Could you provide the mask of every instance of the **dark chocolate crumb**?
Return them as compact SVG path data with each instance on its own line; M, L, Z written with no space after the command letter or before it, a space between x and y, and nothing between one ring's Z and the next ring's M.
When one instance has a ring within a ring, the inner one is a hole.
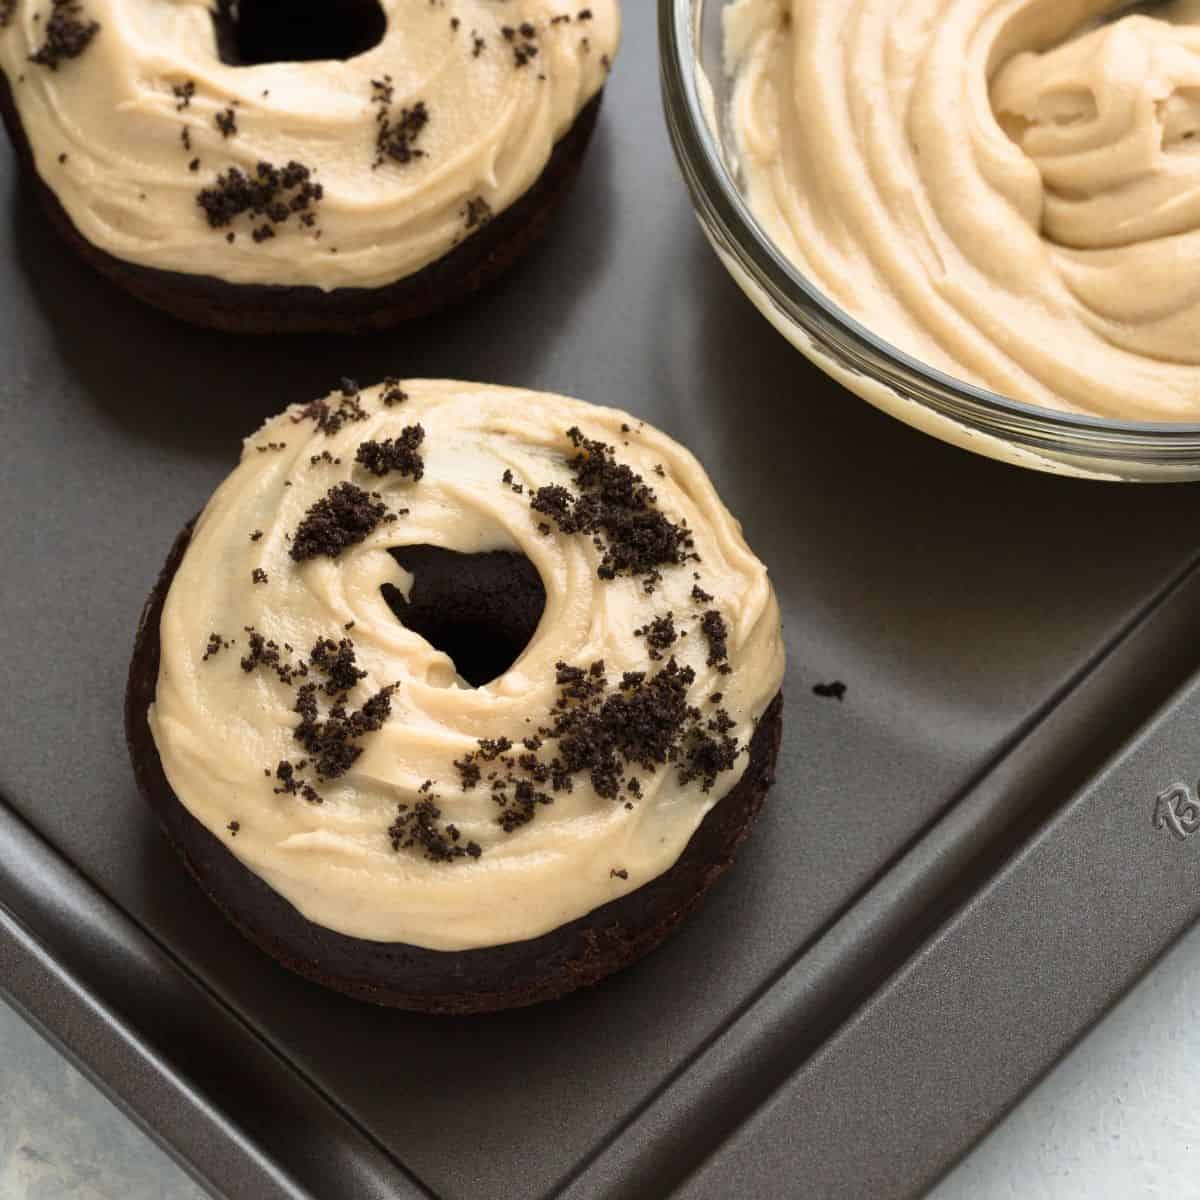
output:
M336 485L309 509L297 528L289 554L295 562L302 562L321 556L336 558L347 547L361 542L388 517L386 506L352 483L343 482Z
M351 639L343 639L337 642L327 638L316 641L310 653L309 662L313 668L326 676L324 690L327 695L336 696L350 691L368 673L357 667L355 648Z
M284 661L278 643L266 638L251 626L246 626L245 631L248 636L248 653L239 661L244 672L251 673L259 667L264 666L275 672L282 683L290 686L298 679L308 675L308 666L302 662L290 663Z
M461 832L452 824L440 825L441 811L437 806L437 795L428 794L411 806L404 803L398 805L396 818L387 831L393 849L397 851L403 848L420 848L427 859L436 862L448 862L464 858L479 858L483 850L475 841L461 842Z
M223 138L227 139L237 134L238 130L235 112L233 108L227 108L215 114L214 121Z
M255 529L250 535L250 542L258 542L263 536L263 531L260 529Z
M219 653L220 651L229 647L231 643L227 640L222 638L218 633L214 632L210 634L205 651L202 657L202 661L207 661Z
M740 748L731 733L734 723L723 709L706 718L686 700L696 672L672 659L655 674L627 671L614 689L609 683L602 660L585 669L559 662L555 679L560 692L547 725L539 728L537 737L524 740L525 753L512 757L508 738L480 739L476 749L454 763L465 791L480 784L482 763L498 764L488 776L492 798L501 810L496 821L508 833L532 821L540 807L553 802L553 793L572 791L575 776L585 775L598 795L612 800L623 799L628 808L642 793L641 785L628 771L634 765L649 770L672 763L681 783L699 780L703 790L710 790L719 774L733 767Z
M465 226L468 230L480 228L490 222L494 215L492 208L484 198L480 196L468 201L464 217Z
M315 683L305 683L298 689L295 710L302 719L293 731L294 737L311 757L317 777L327 780L338 778L346 773L364 750L358 743L367 734L380 730L391 713L391 699L396 685L390 685L377 692L356 711L349 712L343 700L336 702L323 719L320 715L317 697L319 686Z
M612 446L588 438L576 427L566 433L577 452L568 462L580 494L575 495L562 485L550 485L537 489L530 502L534 511L553 519L563 533L590 535L603 556L597 573L603 580L626 574L643 576L645 590L651 593L661 577L656 568L665 565L677 565L697 557L693 550L694 541L684 522L673 523L656 508L656 495L632 469L616 461Z
M472 57L479 58L486 48L486 40L473 31L472 36Z
M701 620L701 629L708 643L709 649L707 665L720 667L722 673L729 673L728 656L728 627L719 610L712 609L705 612Z
M262 567L257 567L253 569L251 577L254 584L264 584L268 582L268 574Z
M672 612L656 617L643 628L634 630L634 635L646 638L650 659L660 660L664 657L662 652L675 643L679 635L676 630Z
M425 432L420 424L403 428L399 437L382 441L371 440L359 444L355 460L373 474L380 477L394 472L418 482L424 475L424 464L419 449L424 440Z
M425 156L425 151L416 144L430 121L429 109L423 100L418 100L410 107L402 107L398 117L394 117L392 111L394 88L391 77L385 75L382 80L372 80L372 102L377 106L376 121L376 154L372 169L380 168L388 159L404 165Z
M173 85L172 91L177 100L176 111L181 112L188 108L196 91L195 81L189 80L181 84Z
M400 387L400 379L388 376L384 381L384 390L382 396L382 402L385 407L392 407L407 400L409 395Z
M610 871L610 877L628 881L629 876L627 870L622 868L615 868Z
M693 588L691 594L693 600L699 604L712 603L713 597L697 584Z
M328 436L336 435L346 424L367 420L368 414L361 404L359 387L354 380L342 378L336 406L325 400L317 400L305 406L298 415L292 417L293 424L308 419L315 420L319 431Z
M265 218L269 222L255 229L256 240L264 240L260 231L286 222L292 214L310 211L324 196L323 186L313 181L311 168L294 161L281 168L264 161L258 163L253 176L248 176L235 166L217 176L216 184L197 193L197 203L204 210L209 227L216 229L228 227L239 215L248 214L254 219Z
M52 0L52 12L45 26L43 45L29 57L31 61L55 72L63 61L77 58L84 53L101 28L97 21L82 19L83 5L76 0Z
M227 826L230 835L236 837L241 828L239 820L231 820Z
M813 687L813 693L821 698L834 699L840 702L844 700L847 690L847 685L839 680L826 684L818 684Z

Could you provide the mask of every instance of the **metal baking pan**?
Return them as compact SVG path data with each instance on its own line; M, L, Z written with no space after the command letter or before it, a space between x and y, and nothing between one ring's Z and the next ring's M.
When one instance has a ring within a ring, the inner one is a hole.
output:
M915 1195L980 1134L1197 914L1200 847L1185 792L1200 776L1190 675L1200 666L1200 489L1086 484L1019 472L938 444L879 415L819 375L746 304L701 239L676 172L659 112L653 5L627 4L627 37L580 184L540 250L471 305L372 340L244 341L187 328L126 299L63 251L4 151L0 217L2 508L5 715L0 734L0 989L219 1195L269 1197L598 1197L789 1195ZM776 789L736 868L678 937L636 967L562 1003L481 1019L428 1018L368 1008L293 978L242 941L183 874L133 790L120 728L122 682L138 612L173 536L233 464L241 438L287 403L320 395L344 375L371 382L387 374L453 376L547 388L629 408L696 450L776 578L790 652L785 745ZM842 703L811 692L834 679L849 685Z

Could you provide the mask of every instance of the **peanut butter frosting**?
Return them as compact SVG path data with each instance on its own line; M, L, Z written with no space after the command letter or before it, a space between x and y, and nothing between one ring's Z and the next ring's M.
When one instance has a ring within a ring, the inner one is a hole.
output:
M0 59L40 175L86 240L123 261L153 268L213 276L235 284L311 285L326 290L387 285L435 261L523 195L543 172L555 144L604 84L620 38L618 0L379 0L387 29L377 46L345 61L271 62L245 66L222 62L211 0L0 0Z
M1122 17L1117 0L736 0L725 9L727 66L736 77L730 122L739 171L753 212L785 256L837 305L894 346L953 376L1024 402L1054 409L1143 421L1200 421L1200 5L1178 2Z
M346 935L444 950L485 947L537 937L653 880L674 864L709 810L739 781L755 726L780 688L784 664L778 605L766 573L696 459L669 438L625 413L553 395L466 383L393 380L361 393L349 382L324 402L289 409L247 440L240 464L207 504L169 591L160 626L161 666L149 722L168 780L181 803L241 860L312 921ZM388 551L400 546L524 554L545 585L546 607L530 642L508 670L484 686L469 687L448 656L402 623L385 598L385 584L410 597L415 580Z

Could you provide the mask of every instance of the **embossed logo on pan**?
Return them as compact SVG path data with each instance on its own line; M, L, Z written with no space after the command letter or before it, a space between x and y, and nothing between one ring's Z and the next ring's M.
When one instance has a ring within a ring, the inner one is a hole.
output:
M1174 836L1181 840L1185 840L1200 831L1200 808L1195 791L1186 784L1177 782L1159 794L1156 798L1152 819L1154 829L1167 829Z

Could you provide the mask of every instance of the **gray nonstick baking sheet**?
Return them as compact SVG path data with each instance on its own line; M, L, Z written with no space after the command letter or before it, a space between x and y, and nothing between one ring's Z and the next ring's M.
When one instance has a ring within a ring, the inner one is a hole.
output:
M1200 847L1187 797L1199 777L1200 489L1079 483L1021 472L943 446L886 419L824 379L768 327L721 270L692 218L660 117L653 5L627 3L627 35L580 184L543 245L507 279L466 307L372 340L243 341L182 326L127 299L65 253L0 149L0 445L0 597L5 701L0 733L0 989L218 1193L238 1197L435 1197L904 1196L917 1194L1003 1112L1198 914ZM784 610L790 662L780 779L736 868L674 942L599 988L552 1005L483 1019L436 1019L372 1009L299 981L246 945L186 878L133 790L120 727L124 674L138 611L174 535L235 461L240 438L287 403L323 394L343 375L373 382L387 373L475 378L560 391L628 408L694 448L772 571ZM813 695L814 684L845 681L843 702Z

